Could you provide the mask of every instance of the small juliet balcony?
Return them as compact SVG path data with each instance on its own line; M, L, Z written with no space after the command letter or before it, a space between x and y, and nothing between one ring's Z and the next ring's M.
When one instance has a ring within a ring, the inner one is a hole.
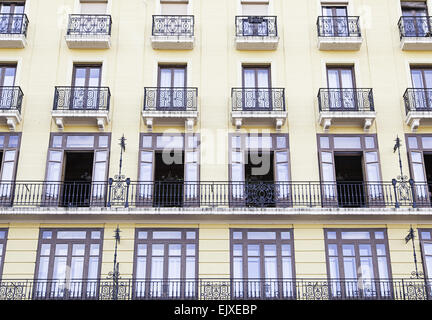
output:
M343 50L352 51L359 50L363 41L360 29L359 18L358 16L336 16L332 17L326 16L319 16L317 20L318 40L318 50Z
M8 125L10 131L15 131L17 125L22 121L21 112L22 103L24 95L20 87L16 86L10 87L4 86L0 88L0 121Z
M279 42L279 39L277 27L277 16L236 16L236 33L235 42L237 50L276 50Z
M181 16L177 15L161 15L157 16L153 15L151 42L153 49L172 49L176 50L193 49L194 45L194 16L190 15Z
M432 35L431 28L432 18L429 16L404 16L399 19L398 25L400 34L400 46L402 50L432 50Z
M110 98L111 96L109 87L55 87L54 105L53 107L52 116L59 130L63 131L65 124L84 125L96 125L100 131L104 131L109 121L109 116Z
M372 89L360 89L356 88L348 89L335 89L321 88L318 94L319 116L319 122L325 131L329 130L331 125L342 126L362 126L366 132L370 129L376 117Z
M3 12L0 16L0 48L24 48L27 43L26 39L28 24L29 22L27 16L24 14L3 14Z
M149 131L151 133L154 123L161 125L185 125L186 131L192 131L195 124L198 118L198 89L194 87L146 87L144 94L144 107L142 113L143 120Z
M233 125L235 125L237 130L239 130L243 124L254 125L261 125L265 124L270 125L274 125L278 131L279 131L286 121L287 115L285 104L285 93L283 88L232 88L231 97L232 95L232 106L231 117Z
M403 97L405 106L406 116L405 121L408 126L410 126L412 131L414 132L418 129L421 124L429 126L432 126L432 89L420 89L408 88L405 92Z
M108 49L111 45L111 32L112 20L110 15L93 15L75 14L69 16L69 22L67 32L65 39L67 44L70 49Z

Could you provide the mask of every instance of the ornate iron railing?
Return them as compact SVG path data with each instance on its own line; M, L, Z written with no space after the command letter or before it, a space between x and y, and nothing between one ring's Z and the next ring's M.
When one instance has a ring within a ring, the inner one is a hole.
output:
M110 15L96 15L78 14L69 15L69 20L67 32L67 35L111 35L112 19Z
M183 37L194 37L194 15L153 15L152 28L152 35L155 36Z
M396 180L389 182L255 182L148 182L129 181L131 179L110 179L105 182L50 182L26 181L0 182L0 207L7 207L137 207L201 207L205 208L222 207L257 208L283 207L366 208L397 207L432 207L432 184L424 183L416 183L411 180Z
M4 87L0 87L0 110L16 110L21 111L23 97L24 95L20 87L16 86L2 86Z
M61 87L57 86L55 90L53 110L72 110L105 111L109 110L111 94L109 87L83 87L79 86L73 87Z
M193 87L146 87L144 94L144 111L197 111L197 107L198 89Z
M431 30L431 26L432 18L429 16L402 16L399 20L398 25L401 39L405 37L431 37L432 35Z
M374 102L372 89L336 89L320 88L318 94L318 99L319 111L358 111L363 112L374 111Z
M236 16L236 37L278 37L277 20L277 16Z
M277 300L351 300L355 299L376 300L431 300L432 283L428 280L404 279L265 279L164 279L120 279L117 283L107 279L97 279L75 280L0 280L0 300L44 300L48 299L59 300L151 300L157 299L168 300L172 299L211 300Z
M352 17L354 16L319 16L317 20L317 28L319 37L361 37L360 25L358 16Z
M283 88L232 88L231 97L232 95L232 111L285 111L285 92Z
M413 111L432 111L432 89L423 89L407 88L403 96L404 100L406 113Z
M28 25L29 22L26 14L6 14L2 13L1 15L0 13L0 34L22 34L25 36L27 35L27 31Z

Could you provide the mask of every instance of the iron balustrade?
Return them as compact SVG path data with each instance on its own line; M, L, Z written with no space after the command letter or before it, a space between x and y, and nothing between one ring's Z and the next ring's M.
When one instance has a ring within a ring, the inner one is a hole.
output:
M374 111L374 104L373 93L372 89L368 88L367 89L361 88L344 89L334 88L320 88L318 94L318 103L320 112L325 111L340 111L367 112Z
M16 86L0 86L0 110L16 110L20 112L21 112L22 102L24 94L23 93L20 87Z
M69 21L67 31L67 35L83 35L106 36L111 35L112 19L110 15L99 15L77 14L69 15Z
M231 97L232 95L232 111L285 111L285 89L281 88L232 88Z
M20 34L26 36L27 34L27 30L29 21L26 14L9 14L1 13L0 16L0 34Z
M400 39L407 37L419 37L423 38L432 36L431 30L431 26L432 18L429 16L402 16L399 20L398 24L400 35Z
M194 37L194 15L153 15L152 26L152 35L155 36L181 37Z
M197 105L198 89L194 87L146 87L144 94L144 111L197 111Z
M109 110L111 94L109 87L87 87L79 86L65 87L55 86L54 104L53 109L56 110L77 110L100 111L107 111Z
M316 278L306 279L275 278L255 279L139 279L132 278L128 279L121 278L117 283L111 279L99 279L43 280L18 280L12 279L0 281L0 300L141 300L153 300L157 299L166 300L174 299L211 300L313 300L431 300L432 283L428 280L422 279L370 279L366 278L352 279L320 279Z
M405 107L406 113L413 111L432 111L432 89L427 89L407 88L403 96Z
M236 16L236 37L278 37L277 20L277 16Z
M319 16L317 20L317 28L319 37L361 37L361 33L359 20L359 16Z

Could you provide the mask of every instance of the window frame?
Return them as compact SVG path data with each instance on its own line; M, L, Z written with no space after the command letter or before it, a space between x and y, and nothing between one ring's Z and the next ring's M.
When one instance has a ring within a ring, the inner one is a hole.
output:
M3 275L4 263L7 245L8 235L9 228L0 228L0 232L5 232L5 234L4 238L0 238L0 243L2 246L2 250L0 256L0 280L2 279Z
M422 263L424 278L429 281L431 281L432 279L428 279L428 267L426 261L426 254L424 248L424 243L428 243L432 245L432 228L419 228L417 229L418 233L418 237L420 245L421 253ZM422 233L424 232L429 232L431 235L431 239L423 239ZM430 270L430 271L432 275L432 270Z

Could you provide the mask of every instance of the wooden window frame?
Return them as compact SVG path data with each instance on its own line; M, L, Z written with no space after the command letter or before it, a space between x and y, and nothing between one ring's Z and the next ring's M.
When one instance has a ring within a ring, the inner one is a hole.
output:
M418 232L420 247L421 251L422 263L424 278L430 281L431 280L432 280L427 277L429 271L426 262L426 256L424 248L424 243L428 243L432 244L432 228L420 228L419 227ZM423 239L422 233L424 232L429 232L431 235L431 239ZM432 273L432 270L430 270L431 271Z
M0 281L3 275L4 262L5 258L7 244L8 236L8 228L0 228L0 232L4 232L5 234L3 238L0 238L0 244L3 246L2 251L0 255Z

